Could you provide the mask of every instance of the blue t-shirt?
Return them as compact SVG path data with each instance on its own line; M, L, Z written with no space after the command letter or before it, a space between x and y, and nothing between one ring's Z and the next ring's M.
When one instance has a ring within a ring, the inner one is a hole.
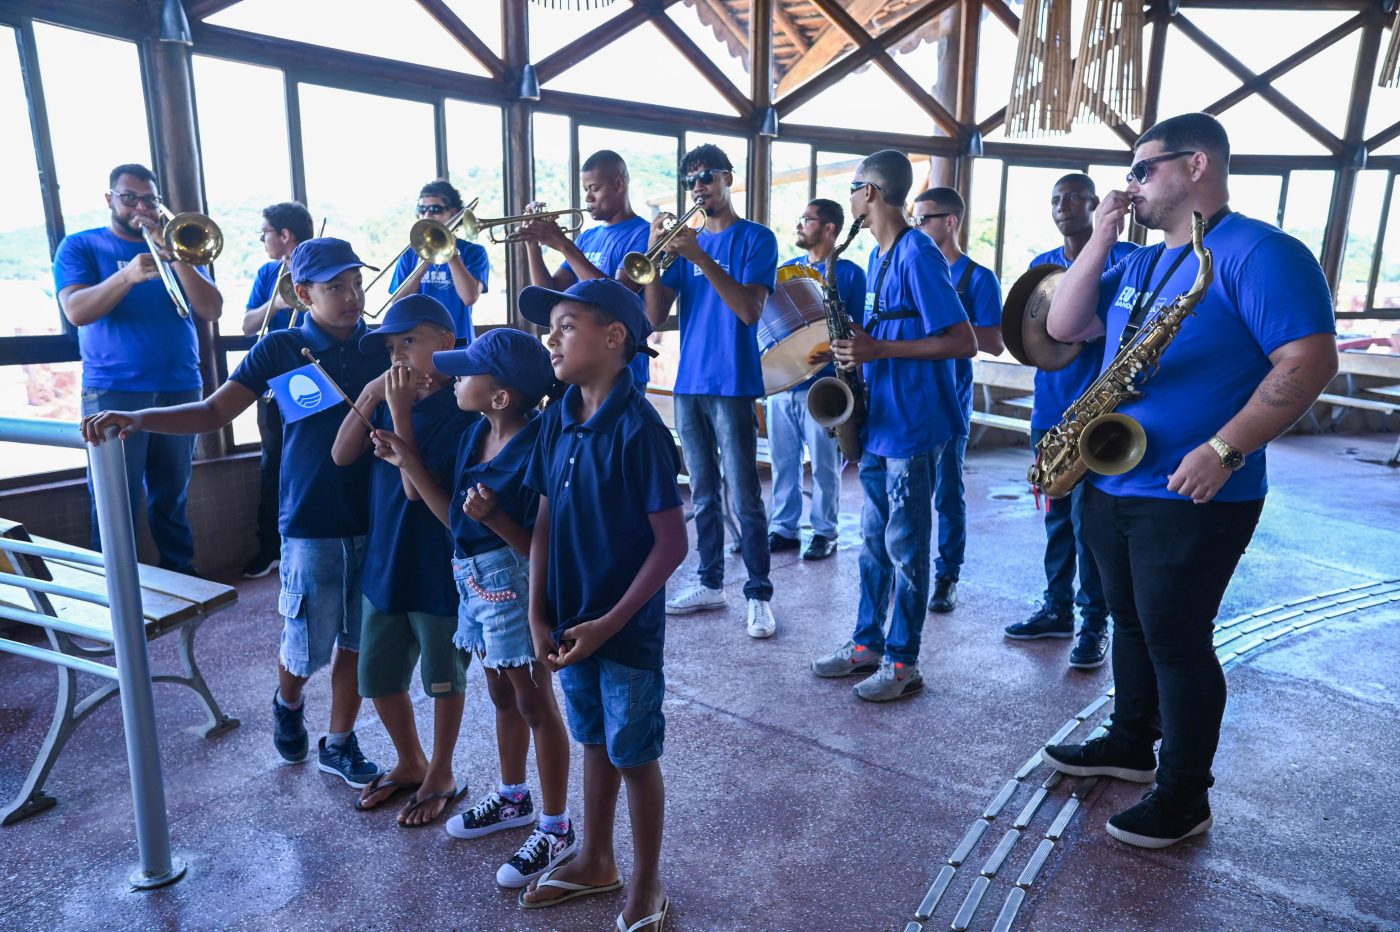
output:
M112 389L141 392L170 392L200 390L203 384L199 369L198 343L194 317L182 318L159 277L135 286L103 318L77 328L80 353L83 365L82 385L87 388ZM60 243L54 259L56 294L73 285L88 287L99 284L148 251L145 241L127 241L105 227L70 234ZM212 282L206 268L197 267L200 275Z
M681 348L673 393L758 398L765 394L757 342L757 324L746 325L725 303L698 266L678 257L663 277L663 283L678 293ZM764 285L771 295L776 286L777 240L771 229L742 218L718 233L698 232L698 246L741 285Z
M456 291L448 264L430 265L424 274L417 292L436 298L446 307L454 320L456 337L469 343L475 337L472 325L472 306L464 303ZM466 269L480 284L482 293L488 292L489 260L487 252L482 246L457 237L458 250ZM412 274L421 260L417 254L410 250L401 257L392 274L390 286L391 293Z
M1037 370L1035 375L1031 425L1033 430L1048 430L1058 425L1068 407L1078 399L1099 374L1103 364L1104 341L1100 338L1085 343L1079 355L1066 367L1053 371ZM1029 268L1044 264L1053 264L1068 268L1071 263L1062 246L1039 255L1031 262ZM1107 264L1110 269L1139 248L1131 242L1121 241L1112 248Z
M838 259L836 268L837 290L847 315L859 323L863 315L866 286L865 272L855 263L846 259ZM834 363L829 363L808 380L792 388L791 391L806 391L820 378L837 375ZM813 267L825 277L826 261L812 263L808 257L799 257L783 264L783 267L797 265Z
M577 247L594 266L606 276L621 280L623 257L630 252L646 252L651 226L644 218L635 216L628 220L608 225L594 226L580 233L576 241ZM639 352L628 365L638 385L646 385L650 376L649 356ZM566 259L560 269L567 270L577 279L577 274Z
M1117 411L1139 420L1147 435L1147 451L1142 461L1126 474L1111 477L1089 474L1093 486L1110 495L1184 500L1167 489L1168 478L1187 453L1206 442L1244 407L1273 366L1267 356L1283 345L1314 334L1336 332L1333 303L1325 277L1312 253L1302 243L1269 224L1234 213L1226 216L1204 239L1214 259L1214 282L1162 356L1160 369L1143 384L1143 398L1120 405ZM1199 268L1189 244L1169 250L1162 245L1139 250L1102 275L1098 314L1105 324L1110 359L1140 290L1150 293L1163 283L1143 326L1162 308L1191 287ZM1265 452L1262 448L1251 453L1215 496L1218 501L1251 501L1263 498L1267 491ZM1161 281L1183 249L1188 253L1169 280ZM1148 282L1148 268L1159 257Z
M454 487L449 510L455 555L459 558L487 553L507 545L494 531L465 514L463 508L468 490L481 483L495 492L500 510L526 529L533 529L538 507L538 494L524 485L526 468L533 453L542 418L532 410L526 424L490 461L479 461L479 451L491 429L490 421L483 418L461 437L454 459Z
M985 267L974 263L965 253L949 268L949 275L970 322L975 327L1000 327L1002 318L1002 295L1000 285L994 273ZM970 414L972 407L973 385L973 368L971 359L955 359L954 366L958 396L961 403ZM967 285L964 290L961 285L966 277Z
M342 403L283 425L283 452L280 470L279 532L285 537L321 539L360 536L367 532L370 462L363 457L350 467L339 467L330 456L338 429L348 410ZM268 379L308 365L300 350L310 348L326 371L351 398L357 398L367 384L388 369L388 353L366 356L358 350L358 340L368 331L362 319L348 340L341 342L317 325L309 313L297 327L278 331L257 342L229 378L260 396L269 391Z
M603 616L623 597L656 543L649 516L681 505L676 478L679 468L673 438L650 403L636 390L630 372L626 372L594 415L580 424L574 415L582 401L578 387L572 385L561 400L545 410L534 452L526 472L525 486L548 498L549 520L547 595L555 642L571 626ZM634 668L661 669L665 629L664 586L624 626L598 649L597 656Z
M906 458L927 452L968 431L969 413L958 397L953 360L878 359L863 365L869 403L865 442L866 451L882 457ZM891 263L881 285L880 315L913 311L917 316L901 319L882 319L865 328L872 338L880 340L915 340L937 335L968 318L950 280L946 259L928 236L912 231L901 236L893 247ZM877 246L870 256L866 274L867 288L864 317L868 324L875 307L875 287L884 258Z
M370 462L369 528L361 579L362 594L381 612L397 613L419 612L456 618L458 595L452 573L450 535L424 501L411 501L405 492L399 468L379 458L369 448L360 459ZM442 480L450 475L460 438L479 415L457 407L453 385L449 384L414 403L411 414L416 444L426 468ZM377 429L393 430L393 421L387 403L381 402L370 417Z
M246 310L264 309L273 295L279 277L284 266L282 262L274 260L264 263L258 270L246 304ZM273 311L267 328L268 332L286 328L290 325L291 309L283 308Z

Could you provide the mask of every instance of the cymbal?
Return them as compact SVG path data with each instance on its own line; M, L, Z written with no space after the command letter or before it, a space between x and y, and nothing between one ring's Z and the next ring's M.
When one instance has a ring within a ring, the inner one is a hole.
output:
M1076 358L1083 347L1083 343L1064 343L1049 336L1046 323L1049 308L1066 269L1061 266L1047 263L1031 268L1014 283L1004 303L1002 322L1003 341L1011 355L1020 362L1048 372L1066 367Z

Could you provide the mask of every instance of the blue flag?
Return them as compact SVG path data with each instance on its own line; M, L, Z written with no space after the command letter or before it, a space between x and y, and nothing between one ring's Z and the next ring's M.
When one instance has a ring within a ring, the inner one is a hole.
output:
M268 382L285 422L290 423L340 404L343 399L328 379L316 366L310 364L272 378Z

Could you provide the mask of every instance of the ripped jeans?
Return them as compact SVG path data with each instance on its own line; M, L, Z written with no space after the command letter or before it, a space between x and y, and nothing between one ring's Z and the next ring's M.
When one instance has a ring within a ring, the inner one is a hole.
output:
M860 599L853 641L895 662L917 663L928 597L933 516L931 501L934 466L943 451L941 446L910 458L886 458L866 452L861 458L859 474L863 492L862 529L864 539L859 559ZM893 608L887 637L884 623L893 590Z

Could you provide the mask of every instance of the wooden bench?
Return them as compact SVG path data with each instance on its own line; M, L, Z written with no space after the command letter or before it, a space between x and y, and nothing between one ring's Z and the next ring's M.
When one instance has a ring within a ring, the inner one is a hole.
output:
M1035 369L1015 362L1005 362L988 358L978 357L973 360L974 385L978 390L979 405L975 405L970 419L974 429L969 439L969 445L976 445L989 429L1000 429L1029 436L1031 432L1030 419L992 413L992 408L998 404L1029 411L1033 405ZM1009 389L1023 393L1010 398L993 399L992 388Z
M103 568L63 560L64 555L100 556L84 550L28 534L21 524L0 519L0 619L46 632L49 648L0 637L0 651L53 663L58 668L58 692L52 724L20 791L0 812L0 824L10 824L54 806L57 800L43 792L44 782L79 723L118 692L114 668L96 661L113 655L113 635ZM207 739L237 727L240 721L221 712L195 660L194 635L206 618L236 601L237 591L229 586L144 565L138 567L147 642L179 630L178 652L183 674L152 675L152 681L178 683L190 688L201 698L209 718L203 725L189 729ZM79 671L103 677L105 684L80 698L77 680Z
M1400 377L1400 355L1349 350L1339 352L1339 367L1338 378L1342 380L1343 391L1322 393L1313 409L1308 410L1308 418L1316 431L1325 429L1316 412L1317 405L1327 405L1331 407L1326 428L1336 429L1352 410L1379 414L1385 419L1400 410L1400 386L1395 384L1369 387L1361 390L1387 398L1383 401L1358 396L1356 377L1375 377L1390 379ZM1387 465L1400 465L1400 435L1386 462Z

